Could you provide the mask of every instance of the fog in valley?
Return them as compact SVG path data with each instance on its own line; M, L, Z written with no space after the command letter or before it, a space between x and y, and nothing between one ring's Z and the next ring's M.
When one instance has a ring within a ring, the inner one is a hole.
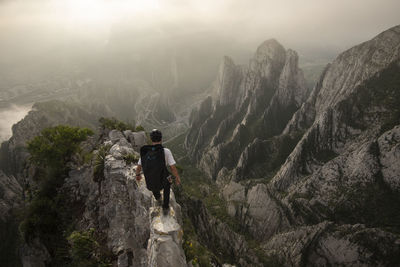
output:
M308 86L312 87L324 66L340 52L375 35L399 22L398 13L400 2L395 0L320 1L316 0L300 1L289 0L281 1L227 1L148 0L144 1L70 0L42 0L14 1L2 0L0 5L0 85L1 139L8 137L11 124L17 122L26 112L25 107L37 102L55 99L79 101L88 105L95 103L105 104L109 109L110 113L125 120L148 121L154 124L185 119L202 94L206 94L217 74L219 64L224 55L230 55L236 63L247 64L259 44L267 39L275 38L286 48L294 49L299 53L300 65L304 71ZM142 116L153 104L159 108L152 118ZM139 98L141 103L132 108Z
M31 107L29 106L18 106L12 105L12 106L6 109L0 110L0 141L2 140L6 140L11 137L11 128L14 123L20 120L27 114Z

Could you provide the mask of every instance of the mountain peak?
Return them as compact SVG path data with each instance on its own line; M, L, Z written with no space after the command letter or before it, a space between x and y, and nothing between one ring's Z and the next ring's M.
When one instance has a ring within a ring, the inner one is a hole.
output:
M269 39L265 41L260 45L258 47L255 54L255 59L258 61L264 60L268 58L271 59L276 58L276 56L282 56L282 54L284 58L285 52L285 48L275 39Z

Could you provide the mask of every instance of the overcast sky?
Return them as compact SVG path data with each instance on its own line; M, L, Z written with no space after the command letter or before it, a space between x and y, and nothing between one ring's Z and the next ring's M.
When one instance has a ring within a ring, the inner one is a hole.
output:
M366 41L382 31L400 23L400 0L235 0L77 0L0 0L0 57L11 59L13 55L19 55L31 52L44 53L51 47L68 44L75 40L79 40L98 45L106 44L114 31L124 27L134 27L138 33L137 39L143 37L147 38L154 33L172 38L190 39L193 35L208 33L226 38L252 51L265 39L275 38L285 46L302 52L313 51L341 51L363 41Z

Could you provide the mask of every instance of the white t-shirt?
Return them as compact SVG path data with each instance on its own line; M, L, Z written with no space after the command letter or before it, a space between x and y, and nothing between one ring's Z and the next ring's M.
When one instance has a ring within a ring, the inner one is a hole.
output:
M173 157L172 153L168 148L164 148L165 160L167 166L175 165L176 163ZM139 158L138 165L142 166L141 165L141 158Z

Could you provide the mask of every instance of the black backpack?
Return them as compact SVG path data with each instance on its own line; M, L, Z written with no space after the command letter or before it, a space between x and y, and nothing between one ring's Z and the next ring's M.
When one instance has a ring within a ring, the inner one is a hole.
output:
M167 178L170 174L166 166L164 150L163 146L160 144L155 145L146 145L141 147L140 151L141 161L142 167L146 182L147 188L152 191L158 191L162 189L164 184L167 180Z

